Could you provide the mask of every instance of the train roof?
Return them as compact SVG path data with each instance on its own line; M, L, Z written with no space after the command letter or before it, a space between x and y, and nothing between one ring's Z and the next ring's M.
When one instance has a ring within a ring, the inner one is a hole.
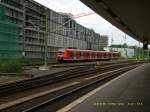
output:
M69 50L72 51L81 51L88 52L86 51L97 52L101 52L112 53L112 52L106 51L100 51L90 50L86 50L76 49L64 48L59 48L59 51ZM120 53L115 51L116 52L114 52L114 50L113 53Z

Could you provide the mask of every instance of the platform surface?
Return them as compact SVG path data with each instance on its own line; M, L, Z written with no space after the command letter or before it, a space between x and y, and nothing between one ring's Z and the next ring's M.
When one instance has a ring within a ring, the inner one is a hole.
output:
M79 99L78 99L64 108L58 111L59 112L84 112L150 112L150 64L145 64L128 72L109 82L101 87L100 87L84 96Z

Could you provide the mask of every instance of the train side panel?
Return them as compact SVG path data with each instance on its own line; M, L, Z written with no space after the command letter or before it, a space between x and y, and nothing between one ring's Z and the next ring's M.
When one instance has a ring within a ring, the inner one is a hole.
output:
M96 60L100 59L105 60L115 59L119 59L119 55L120 56L118 52L111 52L101 51L87 50L71 49L65 49L63 50L58 50L56 54L56 57L57 61L70 61L85 60Z

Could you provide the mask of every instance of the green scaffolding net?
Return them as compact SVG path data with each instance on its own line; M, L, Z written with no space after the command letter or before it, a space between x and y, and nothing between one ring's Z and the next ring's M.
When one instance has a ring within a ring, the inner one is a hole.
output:
M20 47L19 49L19 35L20 33L18 25L14 23L7 19L7 16L5 14L5 9L0 3L0 59L16 59L21 57L21 53L19 51Z

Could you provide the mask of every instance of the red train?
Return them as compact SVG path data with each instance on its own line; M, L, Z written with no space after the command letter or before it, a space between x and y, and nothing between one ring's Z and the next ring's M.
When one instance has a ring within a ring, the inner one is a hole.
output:
M85 60L103 60L118 59L119 57L119 52L111 52L101 51L87 50L71 49L66 48L64 49L58 49L57 53L56 54L56 58L58 62L66 61L70 61Z

